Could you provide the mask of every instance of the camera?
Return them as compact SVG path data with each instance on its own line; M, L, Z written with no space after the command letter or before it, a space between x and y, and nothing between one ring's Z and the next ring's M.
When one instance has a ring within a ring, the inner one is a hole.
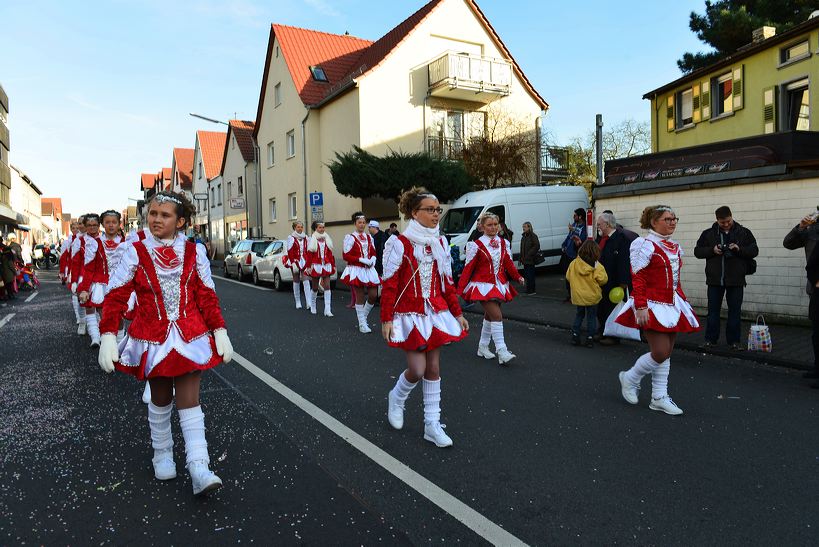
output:
M733 253L729 247L729 244L718 244L718 248L722 251L724 257L728 258L733 257Z

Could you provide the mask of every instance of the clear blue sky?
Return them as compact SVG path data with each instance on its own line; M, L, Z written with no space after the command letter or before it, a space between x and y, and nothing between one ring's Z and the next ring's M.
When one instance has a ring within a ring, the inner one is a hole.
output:
M4 48L0 53L0 80L10 100L11 162L26 172L47 195L63 197L64 210L75 214L125 206L128 197L139 197L139 174L171 165L172 147L193 147L196 129L217 130L221 127L190 118L189 111L217 118L254 119L271 21L376 40L423 4L423 0L123 0L70 2L61 0L3 0L0 4ZM528 0L477 0L483 10L539 92L550 104L546 126L561 144L593 127L595 114L602 113L607 124L628 118L649 120L649 107L642 94L680 76L675 61L685 51L704 49L687 27L690 10L703 11L704 0L563 2Z

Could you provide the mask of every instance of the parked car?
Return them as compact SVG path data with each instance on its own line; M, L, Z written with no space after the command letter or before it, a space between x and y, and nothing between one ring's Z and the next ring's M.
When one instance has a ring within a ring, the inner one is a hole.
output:
M583 187L550 185L540 186L506 187L467 193L456 200L441 219L441 232L445 233L450 243L459 246L460 257L465 257L465 245L473 231L476 230L477 220L483 212L496 213L514 234L511 243L511 249L515 262L519 260L522 229L523 222L531 222L540 242L541 254L545 259L542 266L558 264L561 253L561 244L566 235L566 226L570 223L575 209L589 207L588 195Z
M263 252L261 257L256 260L252 272L252 276L254 284L258 284L266 282L272 283L274 287L277 291L283 291L286 285L293 282L292 272L289 267L284 266L283 259L286 255L285 241L277 240L269 243L269 244ZM337 273L331 277L331 282L337 279Z
M251 275L255 263L262 255L271 242L272 238L253 238L239 241L226 256L224 260L224 267L225 277L231 277L234 273L239 281L244 280L246 276Z

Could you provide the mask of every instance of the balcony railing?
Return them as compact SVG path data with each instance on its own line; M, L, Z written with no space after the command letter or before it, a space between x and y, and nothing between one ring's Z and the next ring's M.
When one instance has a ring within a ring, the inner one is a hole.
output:
M512 81L512 64L506 60L458 53L445 53L428 64L429 91L431 95L484 102L510 93Z
M427 138L427 153L431 156L438 159L461 159L466 144L464 140L433 136Z
M568 149L559 147L544 147L541 152L541 181L544 182L561 179L568 177L568 163L569 159L568 154Z

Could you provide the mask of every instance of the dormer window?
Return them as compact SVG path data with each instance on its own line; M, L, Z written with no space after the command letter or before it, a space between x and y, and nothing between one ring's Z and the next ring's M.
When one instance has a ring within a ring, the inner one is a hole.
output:
M329 82L325 72L321 67L317 66L309 66L311 73L314 80L322 82Z

